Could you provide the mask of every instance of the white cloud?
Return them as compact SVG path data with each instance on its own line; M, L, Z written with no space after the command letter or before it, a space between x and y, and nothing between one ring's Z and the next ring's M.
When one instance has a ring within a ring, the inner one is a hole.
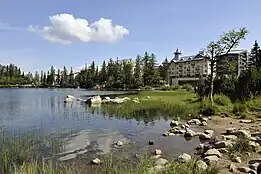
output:
M101 18L97 21L96 21L89 25L89 23L86 19L76 18L70 14L57 14L49 17L51 24L50 26L44 26L43 28L35 27L31 25L28 28L30 32L38 33L45 39L52 42L56 42L65 44L69 44L76 41L89 42L93 41L100 42L113 42L122 39L124 36L129 34L128 30L122 26L118 25L113 25L110 19Z

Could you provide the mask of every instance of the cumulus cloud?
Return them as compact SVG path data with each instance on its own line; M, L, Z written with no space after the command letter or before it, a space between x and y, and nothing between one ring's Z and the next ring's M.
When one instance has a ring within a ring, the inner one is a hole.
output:
M113 25L111 19L100 18L99 20L94 22L90 24L86 19L76 18L70 14L57 14L49 17L51 24L50 26L45 26L42 28L37 27L39 26L34 26L30 25L28 29L31 32L40 34L43 38L47 40L52 42L56 42L65 44L69 44L76 41L89 42L93 41L100 42L113 42L122 39L124 36L129 34L128 30L122 26L118 25Z

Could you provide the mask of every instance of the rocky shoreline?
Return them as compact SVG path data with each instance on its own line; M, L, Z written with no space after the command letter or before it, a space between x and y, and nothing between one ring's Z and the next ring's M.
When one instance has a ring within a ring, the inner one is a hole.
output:
M186 163L195 159L193 155L197 155L197 159L196 163L199 168L204 169L211 165L217 166L220 170L220 174L231 173L256 173L258 166L260 166L261 158L260 144L261 140L261 134L259 124L260 126L259 120L254 121L252 120L239 120L230 118L212 117L204 117L200 116L199 119L192 119L186 122L178 121L179 119L170 121L170 129L161 135L166 137L173 136L184 136L184 138L197 138L202 142L195 147L196 151L196 154L183 153L173 160L180 163ZM156 173L167 167L171 164L171 161L163 157L165 153L172 153L170 152L165 152L158 148L151 152L151 159L155 160L154 165L149 171L149 173ZM246 149L245 154L239 154L231 159L230 154L230 151L239 139L249 139L249 146L252 149ZM102 159L94 158L91 163L97 165L102 163ZM119 148L125 145L119 141L115 143ZM153 140L150 140L147 144L153 147L155 144ZM197 132L197 127L205 130L201 132Z

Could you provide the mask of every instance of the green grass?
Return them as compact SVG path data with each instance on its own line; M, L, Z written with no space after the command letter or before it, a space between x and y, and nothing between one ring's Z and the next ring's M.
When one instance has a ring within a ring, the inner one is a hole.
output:
M193 117L197 115L200 109L200 104L198 101L198 97L193 93L189 92L185 89L178 89L180 90L168 91L153 90L151 91L142 91L137 95L130 95L131 100L125 103L119 105L109 104L103 106L103 109L107 114L115 116L124 117L128 119L134 118L138 120L154 119L158 119L161 117L167 118L165 119L178 117L182 118L186 118L190 113ZM131 101L137 97L140 99L138 104ZM146 99L148 95L151 99Z
M247 152L253 152L253 150L250 144L250 139L246 138L239 138L235 140L234 139L233 146L229 147L228 150L229 154L228 152L230 158L232 159L237 156L245 156L243 155Z

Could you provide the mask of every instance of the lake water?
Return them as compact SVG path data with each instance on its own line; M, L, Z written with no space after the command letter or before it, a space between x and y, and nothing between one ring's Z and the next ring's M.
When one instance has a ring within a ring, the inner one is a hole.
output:
M72 95L78 98L83 98L90 95L118 94L123 92L103 91L89 91L78 89L0 89L0 124L1 130L10 133L20 131L25 131L32 130L36 131L40 134L48 135L55 134L66 134L67 136L63 137L66 143L65 148L65 155L71 153L76 154L74 150L77 150L77 155L81 155L90 152L108 153L112 149L112 144L119 140L124 143L125 155L137 153L158 148L167 151L168 155L176 155L185 152L192 152L199 142L196 138L188 142L181 136L162 137L162 133L169 129L169 121L164 119L150 120L143 121L143 120L138 121L134 119L127 120L119 117L115 118L103 112L102 107L95 108L91 108L86 105L76 101L72 104L64 104L65 95ZM150 146L147 145L149 140L155 141L155 146Z

